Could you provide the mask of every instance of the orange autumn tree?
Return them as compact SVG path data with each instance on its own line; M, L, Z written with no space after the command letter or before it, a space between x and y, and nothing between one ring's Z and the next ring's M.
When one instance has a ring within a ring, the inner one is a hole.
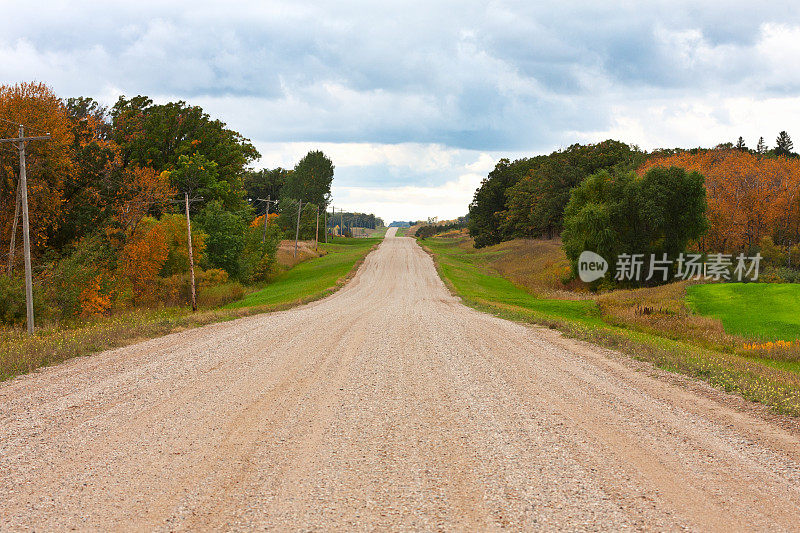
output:
M681 152L665 155L656 154L637 170L641 176L653 167L682 167L689 171L697 171L704 175L707 191L709 231L700 244L704 250L733 252L757 245L763 237L769 236L785 244L797 243L800 238L800 160L794 158L770 157L733 149L715 149L695 152Z
M115 204L115 219L121 232L127 237L135 233L138 225L143 218L154 209L162 209L175 195L177 191L170 185L169 174L165 172L160 173L149 167L128 167L122 171L122 180Z
M137 305L147 303L151 303L156 296L154 289L158 276L168 256L169 250L164 225L158 224L156 220L149 217L140 221L132 234L128 236L120 255L120 269L123 276L130 282L132 291L132 304Z
M35 82L0 86L0 138L17 137L20 123L26 125L25 135L36 135L51 134L51 140L29 142L26 147L31 241L34 253L42 251L48 245L48 239L57 228L63 206L65 182L73 172L70 151L73 136L69 116L63 103L47 85ZM19 170L18 151L9 144L4 144L0 152L0 242L4 256L8 249L14 218ZM18 233L16 240L20 244L21 239Z

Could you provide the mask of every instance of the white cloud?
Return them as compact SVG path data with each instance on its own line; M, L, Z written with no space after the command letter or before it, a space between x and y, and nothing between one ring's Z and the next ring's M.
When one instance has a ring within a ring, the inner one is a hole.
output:
M781 130L790 130L800 115L800 98L793 96L758 99L747 97L727 97L723 95L710 95L706 98L697 98L678 101L662 99L619 104L613 107L614 123L606 130L590 132L572 132L575 138L583 142L595 142L608 138L620 139L637 144L643 149L710 146L725 142L734 142L742 135L748 145L754 147L761 135L770 146Z
M462 174L456 179L436 187L409 186L385 188L343 187L333 186L334 207L343 208L347 211L372 212L383 218L387 223L396 220L420 220L428 217L437 216L443 220L465 215L475 189L484 176L479 174Z
M201 0L171 2L144 0L134 3L63 2L43 0L38 10L17 10L0 19L0 84L36 79L50 83L62 97L87 95L112 105L119 94L146 94L158 101L181 99L200 106L252 140L262 153L262 167L292 167L309 149L323 149L336 164L335 200L388 218L449 217L463 214L476 186L498 159L545 152L580 141L597 141L611 137L646 147L711 145L743 136L752 146L762 134L770 144L781 129L791 130L800 115L800 71L793 68L800 53L800 19L794 2L772 2L768 9L754 9L752 2L735 0L711 3L676 0L620 4L451 1L378 3L244 1L232 6Z

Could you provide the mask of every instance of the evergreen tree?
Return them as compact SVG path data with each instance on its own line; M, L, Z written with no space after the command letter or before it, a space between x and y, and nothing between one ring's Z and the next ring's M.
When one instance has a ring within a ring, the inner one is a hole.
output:
M790 137L786 131L781 131L776 140L776 147L774 151L776 155L781 156L788 156L792 155L793 144Z
M748 149L742 136L739 136L738 140L735 146L736 149L742 151L747 151Z
M767 148L765 144L763 136L761 137L760 137L756 148L756 152L760 154L765 154L767 150Z

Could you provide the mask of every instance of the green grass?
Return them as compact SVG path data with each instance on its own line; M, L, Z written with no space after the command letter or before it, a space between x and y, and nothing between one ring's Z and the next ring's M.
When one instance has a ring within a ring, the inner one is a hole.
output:
M326 255L306 261L279 275L264 288L246 295L243 299L226 305L228 309L258 306L273 306L311 299L331 292L351 271L356 263L362 259L382 238L358 238L354 239L334 238L327 244L320 244L320 248L328 252Z
M458 246L456 241L440 239L430 239L425 241L425 245L439 256L439 267L442 273L453 286L456 292L462 297L475 302L491 302L523 308L546 317L577 321L587 324L598 324L602 322L596 303L592 300L568 300L535 298L523 288L515 285L511 281L496 275L490 275L485 272L485 264L494 254L471 250L466 250Z
M688 375L708 382L729 392L738 394L747 399L765 404L780 413L800 416L800 365L796 362L770 360L710 349L682 339L676 339L605 322L593 300L559 300L539 298L507 280L489 267L491 255L474 249L463 241L433 238L422 243L434 255L438 272L452 292L460 296L465 304L482 311L513 320L543 325L560 330L570 336L624 352L639 360L651 362L659 368Z
M767 341L781 340L790 341L800 339L800 284L770 283L722 283L689 286L687 290L687 301L695 312L720 319L727 333Z

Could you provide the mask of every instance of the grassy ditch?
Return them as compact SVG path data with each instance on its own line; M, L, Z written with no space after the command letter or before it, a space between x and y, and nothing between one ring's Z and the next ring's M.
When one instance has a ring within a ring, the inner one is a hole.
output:
M63 327L40 328L33 337L29 337L20 329L0 329L0 381L75 357L135 343L142 340L215 322L225 321L261 313L285 309L325 297L341 287L358 268L370 250L380 242L381 238L343 239L336 238L332 243L319 245L328 253L299 264L277 276L272 282L249 293L243 299L220 308L202 308L195 313L185 308L135 309L112 316L88 320Z
M715 386L768 406L779 413L800 416L800 362L744 355L722 345L704 345L693 341L693 336L680 337L679 328L663 334L653 328L640 327L606 314L597 299L586 297L574 299L550 298L531 293L531 289L505 279L492 265L497 259L497 250L482 251L473 249L456 239L427 239L423 244L434 257L440 275L453 293L461 297L464 303L479 310L509 319L548 326L571 336L624 352L639 360L648 361L661 368L705 380Z

